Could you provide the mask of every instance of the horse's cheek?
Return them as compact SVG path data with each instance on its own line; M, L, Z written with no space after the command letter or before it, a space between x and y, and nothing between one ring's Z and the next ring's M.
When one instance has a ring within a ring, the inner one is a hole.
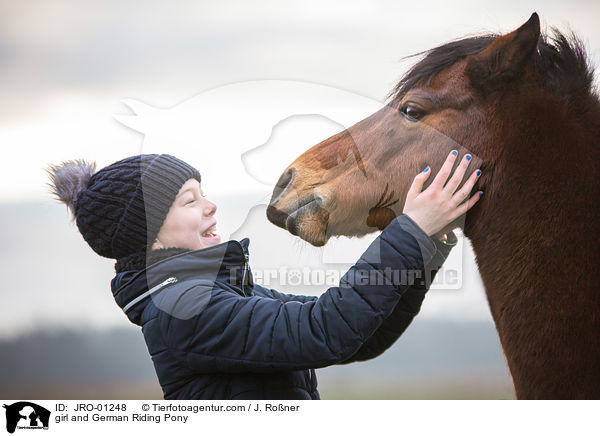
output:
M395 218L395 214L393 210L387 207L385 208L372 208L369 212L366 223L368 227L376 227L380 230L382 230Z

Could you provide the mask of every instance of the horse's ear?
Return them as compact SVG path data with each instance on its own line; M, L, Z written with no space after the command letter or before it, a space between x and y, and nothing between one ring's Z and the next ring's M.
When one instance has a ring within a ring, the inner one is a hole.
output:
M518 78L535 54L540 36L540 23L538 15L534 12L527 22L512 32L498 37L485 49L467 59L466 73L474 87L485 94L502 89L513 80Z

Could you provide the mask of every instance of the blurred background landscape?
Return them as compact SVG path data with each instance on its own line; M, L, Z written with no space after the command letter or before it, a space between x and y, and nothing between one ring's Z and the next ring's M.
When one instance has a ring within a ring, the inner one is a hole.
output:
M317 370L319 391L323 399L504 399L515 398L493 325L482 322L453 323L416 320L399 341L381 356L370 361L329 367ZM94 330L86 328L75 330L37 331L21 337L0 341L0 383L2 399L162 399L162 393L140 329L131 326L104 330Z
M115 262L98 256L85 243L66 210L48 194L46 166L77 158L96 161L98 168L139 152L163 152L182 156L201 171L204 191L218 206L219 233L226 238L250 237L250 263L253 271L280 266L347 269L376 235L355 239L334 239L324 250L310 246L266 221L265 205L277 176L297 153L347 126L313 119L299 126L263 126L272 136L268 146L253 159L262 162L265 155L274 156L269 168L254 172L252 187L242 165L241 152L256 148L268 140L244 142L244 130L236 127L236 121L249 120L267 104L260 100L227 102L233 122L220 131L238 134L236 143L216 143L209 139L180 142L177 129L152 131L156 114L177 119L177 109L195 96L225 85L255 80L287 80L328 86L380 103L415 59L400 59L463 36L489 32L507 32L519 27L536 10L546 32L550 26L574 30L586 44L592 65L600 63L600 3L595 0L559 1L506 0L502 2L470 1L408 3L389 0L327 1L183 1L176 4L127 0L119 2L83 2L64 0L41 2L0 0L0 149L0 275L0 396L5 399L161 398L161 392L139 328L130 324L113 300L109 289ZM432 288L417 319L397 343L380 358L367 362L317 370L322 398L514 398L511 382L490 313L470 242L461 237L446 264L460 273L459 283ZM270 284L283 292L320 295L326 286ZM133 105L145 129L128 128L118 118L133 114L131 99L144 104ZM190 122L200 131L209 130L213 120L191 117Z

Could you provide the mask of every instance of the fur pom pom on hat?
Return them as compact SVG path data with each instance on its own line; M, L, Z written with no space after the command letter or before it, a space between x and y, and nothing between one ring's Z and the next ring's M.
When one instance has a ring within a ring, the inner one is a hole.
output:
M72 219L75 220L75 203L78 196L87 189L89 182L95 172L96 162L89 163L82 160L77 159L70 161L64 162L60 165L50 165L46 170L51 180L50 186L52 194L67 206L72 215Z
M149 251L172 204L182 185L191 178L201 181L200 174L195 168L175 157L167 154L146 154L128 157L95 172L95 163L89 163L82 160L73 160L64 162L59 165L50 165L46 170L51 180L51 193L70 210L84 239L95 252L104 257L118 259L134 253Z

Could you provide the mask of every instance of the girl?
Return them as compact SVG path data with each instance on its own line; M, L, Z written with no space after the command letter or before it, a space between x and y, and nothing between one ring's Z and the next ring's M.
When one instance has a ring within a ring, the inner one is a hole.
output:
M131 322L141 326L165 399L319 399L314 368L375 358L393 344L414 318L435 273L444 261L456 239L452 231L445 235L446 244L436 236L475 204L481 194L467 198L480 172L473 173L461 188L455 193L469 163L467 154L447 181L458 152L452 151L431 185L421 193L422 188L430 173L429 167L415 177L406 199L403 214L391 221L335 286L330 288L319 297L284 294L254 283L248 263L249 239L221 241L216 229L216 206L203 196L200 173L190 165L168 154L146 154L126 158L95 172L95 165L80 160L70 161L49 168L52 192L69 207L84 239L97 254L116 260L116 274L110 283L114 298Z

